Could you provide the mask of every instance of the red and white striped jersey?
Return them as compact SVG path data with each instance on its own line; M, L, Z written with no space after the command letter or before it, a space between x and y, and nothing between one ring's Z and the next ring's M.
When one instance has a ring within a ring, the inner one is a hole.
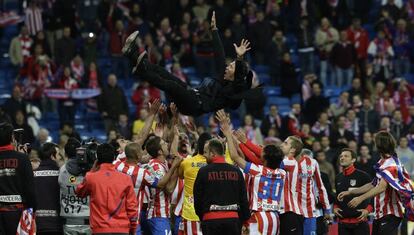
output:
M36 35L36 33L43 30L42 12L40 8L36 7L30 8L32 7L30 7L25 10L25 23L29 31L30 35Z
M250 234L275 235L279 235L280 229L280 223L278 214L276 212L272 212L268 211L269 212L254 212L251 217L248 221Z
M330 205L328 197L327 192L323 184L322 179L320 174L319 165L316 160L306 155L304 155L298 162L298 167L297 192L297 197L300 202L304 218L313 218L321 216L320 211L316 207L316 205L319 201L322 205L323 209L330 210Z
M177 205L176 206L174 210L174 215L179 216L181 216L183 207L184 197L183 188L184 190L184 180L182 179L178 179L177 182L176 186L171 196L171 204Z
M285 157L281 164L281 168L285 170L286 174L283 191L281 198L280 209L280 214L287 212L293 212L299 215L304 215L301 206L300 201L297 200L297 190L298 168L298 163L294 157L290 156L285 156Z
M278 211L279 209L281 196L283 191L283 186L286 174L285 170L279 169L271 169L263 166L248 162L243 170L246 175L247 181L247 186L249 205L250 209L254 211Z
M170 196L166 193L165 193L163 189L151 188L150 191L150 201L148 206L148 210L147 217L149 219L156 217L170 218ZM167 161L163 162L157 159L151 159L149 163L149 170L157 179L161 179L168 171L169 169Z
M393 215L397 217L403 217L402 203L399 196L397 191L390 185L388 185L387 189L382 193L374 197L374 213L375 219L379 219L387 215ZM388 184L393 181L399 182L398 173L398 167L394 159L392 158L383 159L379 160L376 167L378 168L376 176L372 184L376 187L382 179L386 180ZM379 170L381 173L380 175Z
M132 179L134 185L134 189L137 196L138 206L138 213L140 213L142 209L142 205L143 205L147 187L156 187L158 182L158 179L153 176L149 171L141 167L137 166L132 166L126 163L122 160L115 160L113 163L117 171L130 175Z

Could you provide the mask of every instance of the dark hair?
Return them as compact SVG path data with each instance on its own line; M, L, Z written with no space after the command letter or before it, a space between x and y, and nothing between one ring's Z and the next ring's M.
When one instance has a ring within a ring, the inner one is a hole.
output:
M41 160L44 160L51 159L51 156L57 154L56 148L58 148L58 145L54 143L45 143L41 148L39 152L39 156Z
M208 145L209 143L208 147L209 145L209 150L215 154L219 155L223 155L224 153L224 147L222 143L217 139L211 139L210 141L209 139Z
M267 167L274 169L279 168L282 161L283 161L284 155L282 150L278 147L274 145L268 145L263 148L263 156L267 163Z
M146 144L146 149L149 155L154 158L158 156L158 153L161 148L161 138L157 136L153 136L155 137L149 139Z
M146 149L146 145L150 139L156 136L154 133L152 133L148 135L145 139L142 145L142 150L145 150Z
M212 137L209 133L205 132L201 134L198 139L197 144L197 153L203 155L204 153L204 146L206 142L212 139Z
M65 150L65 154L66 154L68 158L75 158L76 156L76 149L80 147L81 147L81 145L79 141L75 138L74 137L70 137L67 142L64 148Z
M381 131L377 133L376 133L374 138L375 144L377 148L378 153L382 154L380 155L384 155L388 154L391 155L395 155L396 142L394 138L389 132L385 131Z
M14 130L13 126L10 123L6 122L2 122L4 123L0 123L0 146L3 146L11 144L12 140L13 130Z
M104 143L105 144L98 145L96 155L97 153L97 157L98 163L112 163L115 158L115 150L110 144Z
M303 144L300 138L296 136L289 136L289 138L291 141L291 147L295 149L295 157L299 155L302 152Z
M341 149L341 153L344 152L350 152L351 153L352 159L357 159L357 155L356 152L349 148L343 148Z

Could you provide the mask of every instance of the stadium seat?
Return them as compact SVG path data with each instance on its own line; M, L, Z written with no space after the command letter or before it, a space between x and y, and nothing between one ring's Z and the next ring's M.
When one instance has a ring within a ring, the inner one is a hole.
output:
M259 82L264 84L266 85L270 85L271 83L271 76L270 78L269 74L265 73L261 73L259 74L258 72L257 76L259 80Z
M265 65L255 65L253 68L253 69L257 74L262 73L268 74L269 72L269 67Z
M292 106L293 103L294 104L301 104L301 95L299 94L295 94L293 95L292 96L290 100Z
M267 104L272 105L270 104L274 104L278 106L290 106L290 100L288 98L280 97L268 97L267 100Z
M281 94L281 90L280 87L276 86L267 86L265 87L264 88L264 94L267 96L279 96Z

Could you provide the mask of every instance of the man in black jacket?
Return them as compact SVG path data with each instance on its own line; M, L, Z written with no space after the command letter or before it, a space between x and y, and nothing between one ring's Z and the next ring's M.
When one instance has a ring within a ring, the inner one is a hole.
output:
M212 139L207 144L204 150L208 165L201 168L198 173L197 177L194 184L194 201L195 211L201 221L201 226L203 234L207 235L214 234L214 235L221 234L237 235L241 234L242 223L250 217L250 212L248 207L247 194L243 176L239 169L225 162L224 153L224 148L221 142L216 139Z
M15 142L13 135L13 125L6 123L1 123L0 126L0 234L16 234L18 224L23 210L29 208L33 208L34 212L36 209L36 198L33 180L33 174L30 161L26 155L15 151L12 142Z
M348 203L353 197L348 197L341 201L335 199L334 208L334 214L339 218L338 233L340 235L346 235L369 234L369 226L367 222L367 217L370 212L372 212L372 206L368 199L362 203L355 209L349 207ZM345 191L352 190L352 188L358 188L370 182L370 177L366 173L355 168L354 164L357 158L356 154L353 150L345 148L341 152L339 159L340 161L340 165L344 168L343 172L337 175L335 182L336 191L337 195Z
M59 146L53 143L45 143L40 151L40 155L41 161L39 167L34 172L34 181L37 204L36 218L37 230L38 234L62 234L62 225L60 215L60 194L58 181L59 173L59 169L57 162L63 157L59 150Z
M230 108L235 109L239 107L243 98L254 95L251 93L261 89L250 89L252 85L252 72L248 70L248 65L243 59L244 54L251 49L249 47L250 43L246 40L242 40L240 47L234 44L237 56L237 59L226 67L225 60L224 51L215 22L215 13L213 12L211 25L213 37L213 42L216 66L216 72L219 79L214 79L210 78L204 79L200 86L196 89L191 87L174 76L161 67L149 63L145 51L138 55L139 48L136 44L136 40L138 36L138 30L129 36L123 49L124 55L129 58L131 62L134 66L133 73L137 75L142 79L147 81L152 85L166 92L172 99L182 114L198 116L205 113L216 111L223 108Z

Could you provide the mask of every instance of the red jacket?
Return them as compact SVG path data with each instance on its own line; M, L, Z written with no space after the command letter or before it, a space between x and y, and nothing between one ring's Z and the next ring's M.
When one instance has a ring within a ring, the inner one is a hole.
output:
M108 164L101 164L99 170L94 172L88 172L85 177L83 182L76 188L76 194L80 197L85 197L90 195L90 224L93 233L129 233L132 229L134 232L137 226L138 210L137 212L138 205L131 178L127 175L117 171L112 164Z

